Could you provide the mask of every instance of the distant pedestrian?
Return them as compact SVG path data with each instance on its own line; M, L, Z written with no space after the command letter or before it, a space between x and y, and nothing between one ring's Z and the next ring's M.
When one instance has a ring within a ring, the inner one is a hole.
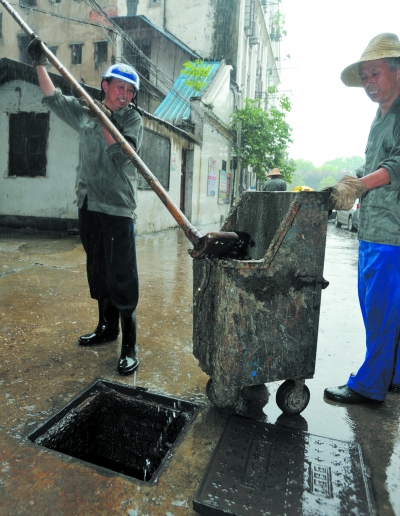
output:
M358 233L359 243L358 268L358 294L366 332L366 356L357 373L351 375L345 385L325 389L324 394L329 399L343 403L378 403L384 401L389 389L400 390L400 177L400 42L397 35L383 32L371 40L360 59L343 70L341 77L346 86L363 88L369 98L379 106L371 127L366 148L365 165L356 170L357 177L345 176L333 187L331 196L332 208L340 210L349 210L355 199L360 197L360 207Z
M276 191L287 191L287 185L283 177L284 177L280 172L279 168L273 168L270 173L265 177L269 178L264 182L262 189L263 191L267 191L271 192Z

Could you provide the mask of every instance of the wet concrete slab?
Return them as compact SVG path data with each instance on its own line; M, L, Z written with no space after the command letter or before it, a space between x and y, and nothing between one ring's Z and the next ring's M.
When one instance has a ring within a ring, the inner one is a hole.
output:
M94 329L97 323L97 305L88 295L85 268L85 257L78 236L53 235L19 231L0 231L0 414L0 515L95 515L165 516L194 515L193 501L229 415L240 414L262 422L305 431L328 438L359 442L371 477L371 488L378 515L400 515L399 479L400 475L400 393L390 393L382 406L343 406L323 401L324 387L345 384L349 374L361 364L365 350L363 325L358 305L356 284L357 250L356 236L329 223L324 276L331 284L322 294L315 378L306 381L311 393L310 403L300 416L283 416L274 400L280 381L245 389L235 407L221 410L212 406L205 393L208 377L200 368L192 352L192 261L186 250L190 245L180 230L174 230L138 237L137 244L140 285L140 298L138 310L140 368L136 375L122 378L116 372L121 340L86 349L78 346L77 337ZM28 436L93 382L100 378L200 404L199 413L174 451L168 466L154 485L148 486L112 474L100 473L73 458L30 442Z

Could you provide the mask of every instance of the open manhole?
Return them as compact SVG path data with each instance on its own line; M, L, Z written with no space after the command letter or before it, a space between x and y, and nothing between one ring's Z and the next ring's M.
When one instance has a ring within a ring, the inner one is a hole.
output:
M195 416L198 406L190 402L154 393L139 387L133 388L99 379L43 425L28 436L29 440L36 444L62 453L84 461L97 467L107 469L147 483L154 483L171 456L174 447Z

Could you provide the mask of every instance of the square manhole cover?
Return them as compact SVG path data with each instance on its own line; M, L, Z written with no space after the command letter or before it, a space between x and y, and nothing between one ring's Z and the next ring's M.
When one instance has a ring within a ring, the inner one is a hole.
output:
M232 515L237 516L298 515L331 516L356 514L360 516L376 514L362 456L360 447L357 443L338 440L313 435L306 432L259 422L236 416L231 416L217 446L193 503L194 510L204 516Z
M155 483L179 439L195 416L198 406L190 402L153 393L141 388L133 388L99 379L42 426L27 437L36 444L76 458L98 467L107 469L147 483Z

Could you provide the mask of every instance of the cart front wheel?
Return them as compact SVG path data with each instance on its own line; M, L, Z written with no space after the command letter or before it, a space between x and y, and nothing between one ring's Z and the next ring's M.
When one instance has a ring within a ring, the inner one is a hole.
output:
M289 380L285 381L279 388L276 394L276 402L278 406L284 413L293 415L301 413L308 405L310 398L310 393L308 387L302 382L303 385L297 386L295 380Z
M209 379L206 388L206 393L211 403L215 406L219 408L223 408L231 406L237 401L240 395L240 387L227 387L214 383L212 379Z

